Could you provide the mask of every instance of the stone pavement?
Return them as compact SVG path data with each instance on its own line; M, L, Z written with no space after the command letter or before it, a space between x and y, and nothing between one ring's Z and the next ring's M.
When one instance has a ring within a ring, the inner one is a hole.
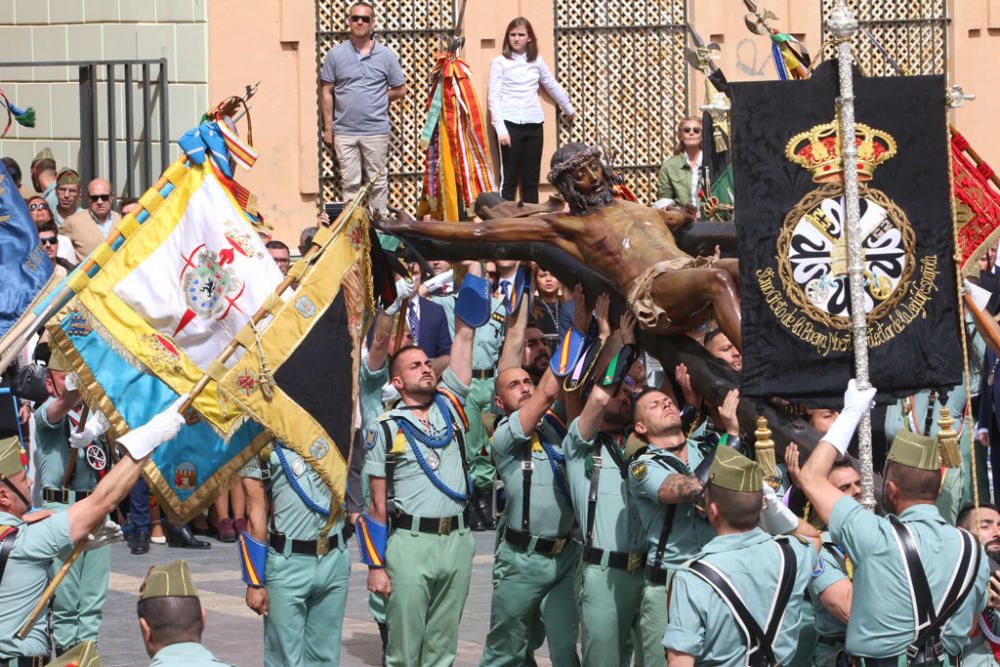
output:
M99 643L100 654L106 667L121 667L148 664L136 617L136 602L141 581L150 566L184 558L189 562L207 617L203 643L220 659L242 667L262 664L262 622L244 603L245 588L241 581L235 545L210 540L213 548L204 551L172 548L153 544L148 555L132 556L124 544L113 545L111 578ZM455 665L461 667L477 666L489 626L494 533L475 533L477 554L474 559L472 583L460 628L458 654ZM352 572L342 640L341 663L344 667L381 664L381 647L377 627L367 610L366 567L354 561ZM547 647L543 646L535 655L538 666L549 666ZM357 561L356 547L353 538L350 544L352 558Z

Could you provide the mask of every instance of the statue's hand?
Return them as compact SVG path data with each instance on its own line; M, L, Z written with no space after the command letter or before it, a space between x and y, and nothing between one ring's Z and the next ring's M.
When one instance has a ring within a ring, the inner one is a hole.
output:
M390 212L394 214L396 218L384 218L375 226L385 231L407 231L412 223L417 222L409 213L397 208L389 207Z

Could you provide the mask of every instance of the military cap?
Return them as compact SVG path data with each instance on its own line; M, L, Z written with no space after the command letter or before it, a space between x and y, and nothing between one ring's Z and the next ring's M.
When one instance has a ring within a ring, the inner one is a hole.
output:
M187 563L183 560L176 560L168 565L162 566L151 566L140 588L140 601L152 598L163 597L198 597L198 593L194 583Z
M24 470L24 465L21 448L18 436L14 435L0 440L0 479L9 478Z
M43 160L49 159L54 161L55 159L54 153L52 151L50 147L45 147L35 156L31 163L32 166L39 162Z
M79 184L81 180L79 173L72 169L67 168L59 172L57 176L57 186Z
M918 434L908 430L900 430L894 438L886 460L919 469L930 471L938 470L940 466L939 451L939 444L937 438Z
M63 355L53 350L52 352L47 366L49 370L65 372L69 372L72 370L67 361Z
M727 446L719 446L708 472L708 481L716 486L734 491L745 492L761 491L763 483L763 474L760 465L744 456L734 449Z
M46 667L102 667L102 663L97 651L96 645L93 641L87 640L77 645L72 649L64 653L51 662L47 663Z

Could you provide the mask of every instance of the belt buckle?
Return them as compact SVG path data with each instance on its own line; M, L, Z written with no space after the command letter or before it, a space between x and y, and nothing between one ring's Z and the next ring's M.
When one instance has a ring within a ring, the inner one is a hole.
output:
M448 535L452 530L451 521L452 517L441 517L438 521L438 529L437 531L438 535Z
M330 541L328 537L321 537L316 540L316 556L322 556L326 555L329 551L329 545Z
M637 572L641 570L643 566L643 553L629 553L628 556L627 567L627 571L631 573Z
M568 541L568 538L558 538L553 541L553 547L551 552L553 555L557 555L561 553L564 549Z

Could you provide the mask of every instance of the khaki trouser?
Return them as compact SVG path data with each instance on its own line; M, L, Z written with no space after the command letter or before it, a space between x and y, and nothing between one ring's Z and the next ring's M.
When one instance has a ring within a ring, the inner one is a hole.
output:
M389 135L354 136L350 135L336 134L334 138L335 149L340 169L343 197L345 201L351 200L360 188L362 183L362 170L367 179L373 178L386 163L389 143ZM383 171L373 183L369 198L369 209L375 212L385 211L388 203L388 175Z

